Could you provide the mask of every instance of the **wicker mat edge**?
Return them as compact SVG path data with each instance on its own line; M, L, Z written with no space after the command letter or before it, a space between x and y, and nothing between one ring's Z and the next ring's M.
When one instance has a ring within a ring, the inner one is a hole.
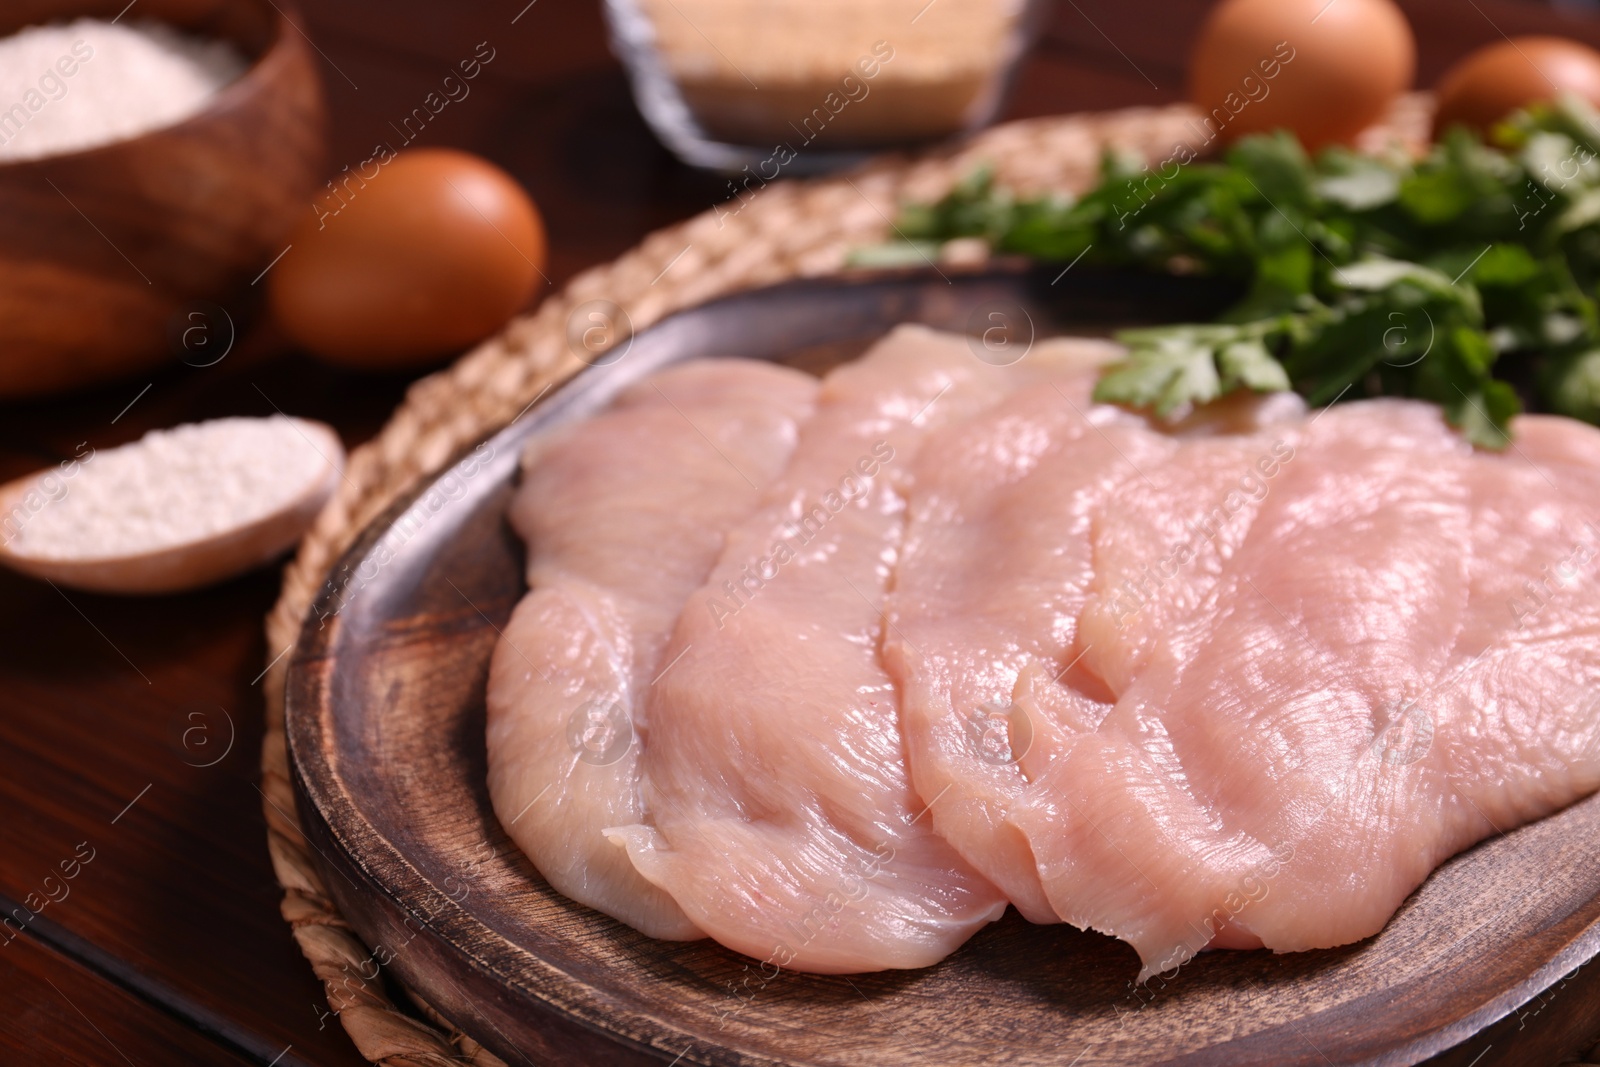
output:
M885 157L845 176L807 181L778 181L652 235L613 262L589 270L450 367L417 382L378 437L350 453L346 477L285 571L282 596L266 621L268 655L279 655L266 675L266 724L261 767L269 852L284 895L280 910L314 973L323 983L330 1007L364 1058L384 1067L504 1066L502 1062L391 977L365 978L360 971L372 954L336 910L298 820L283 727L283 698L287 651L333 564L365 526L399 496L583 366L569 342L569 321L581 306L603 300L623 310L636 333L676 311L737 291L839 271L852 248L879 242L892 234L892 219L902 201L935 199L982 162L992 166L1000 182L1019 191L1080 190L1092 183L1106 147L1135 152L1154 163L1170 158L1176 145L1197 145L1198 115L1186 105L1017 121L991 129L956 147L916 158ZM1366 135L1369 148L1396 140L1413 148L1426 139L1430 102L1421 94L1404 98L1386 122Z

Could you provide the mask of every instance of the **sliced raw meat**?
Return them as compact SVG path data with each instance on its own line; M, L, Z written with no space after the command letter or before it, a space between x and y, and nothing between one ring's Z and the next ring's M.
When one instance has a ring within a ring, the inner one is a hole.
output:
M1028 786L1014 757L1029 741L1011 705L1025 671L1028 700L1073 671L1078 617L1092 576L1092 522L1105 497L1177 446L1145 430L1139 420L1090 404L1091 373L1081 364L1014 394L985 414L932 435L912 471L908 529L888 606L883 659L901 694L902 718L915 783L936 829L1035 923L1055 921L1026 841L1004 818ZM1059 712L1091 730L1109 709L1103 687L1080 674L1061 686Z
M1147 974L1174 966L1205 946L1264 946L1283 951L1344 944L1372 935L1441 860L1489 834L1549 812L1597 786L1594 711L1573 696L1600 683L1599 609L1575 596L1539 629L1519 636L1505 591L1573 549L1582 533L1582 485L1598 482L1594 468L1569 474L1550 463L1549 483L1514 455L1473 454L1427 405L1377 401L1333 409L1294 433L1294 452L1199 603L1176 609L1104 721L1092 731L1041 728L1021 765L1034 784L1008 819L1031 843L1049 900L1065 919L1128 939L1141 954ZM1589 455L1600 461L1600 433L1576 427L1589 441Z
M504 826L556 890L659 938L686 939L703 935L667 895L636 874L624 853L601 834L604 827L641 820L638 752L650 733L642 697L663 666L660 653L689 594L703 583L723 546L722 531L750 514L795 447L798 425L811 411L818 384L806 375L762 363L730 360L696 362L662 373L632 389L607 413L535 443L525 460L526 477L510 508L511 522L529 545L529 593L515 610L492 657L488 698L488 755L491 799Z
M1284 426L1276 432L1216 437L1187 442L1167 455L1170 461L1146 463L1140 476L1123 479L1115 495L1105 497L1093 527L1093 577L1080 621L1082 663L1113 691L1120 694L1145 667L1156 649L1167 644L1179 659L1188 654L1181 644L1189 634L1185 624L1220 581L1225 563L1235 555L1285 463L1293 459L1298 427Z
M1600 430L1566 419L1525 416L1513 425L1517 448L1475 458L1471 481L1474 529L1468 616L1445 678L1425 700L1419 700L1382 744L1391 759L1427 759L1447 772L1454 797L1468 805L1461 845L1539 818L1600 787L1600 505ZM1441 860L1454 850L1437 849Z
M1391 401L1354 404L1304 418L1282 409L1257 417L1238 411L1161 436L1083 401L1087 386L1058 380L1059 406L1028 390L927 442L913 471L908 534L894 580L884 658L900 688L913 777L941 833L1035 920L1055 916L1129 940L1152 972L1173 967L1204 947L1306 948L1347 943L1373 934L1439 862L1486 835L1549 812L1599 786L1600 605L1566 591L1600 566L1600 525L1589 525L1582 501L1600 498L1600 432L1563 420L1523 420L1523 455L1473 453L1428 405Z
M895 690L880 660L884 597L901 543L905 506L894 486L930 429L969 417L1074 354L1072 347L1038 346L1020 365L1001 369L977 360L965 340L902 327L864 358L830 373L789 468L754 517L734 530L710 581L686 606L668 654L675 664L652 690L649 713L656 730L645 753L647 807L656 825L618 828L639 871L670 892L697 925L726 945L781 966L819 973L928 966L1003 912L1005 900L938 836L909 782Z
M1035 922L1064 920L1130 941L1149 976L1210 947L1301 949L1345 944L1374 934L1439 863L1479 839L1542 816L1600 787L1600 506L1600 431L1564 419L1524 417L1506 453L1475 452L1425 403L1371 400L1308 414L1294 398L1236 398L1168 426L1090 402L1093 368L1114 350L1095 344L1043 344L1011 368L985 365L964 340L903 328L867 357L814 385L766 368L742 383L721 368L682 368L665 407L641 389L610 414L547 445L513 511L533 547L529 594L496 652L491 683L491 765L496 809L556 887L662 937L708 936L781 967L822 973L927 966L1013 903ZM603 743L618 724L638 743L613 751Z
M1038 730L1092 731L1111 709L1110 701L1161 638L1166 620L1183 614L1212 583L1249 521L1235 514L1258 503L1279 463L1255 470L1257 454L1271 454L1271 439L1236 433L1298 420L1305 408L1296 398L1234 398L1159 434L1145 420L1090 402L1094 377L1082 364L1045 383L1018 392L980 417L933 435L913 470L907 547L895 574L884 660L902 693L902 715L915 782L940 832L1033 922L1056 921L1027 839L1005 818L1030 785L1021 762Z

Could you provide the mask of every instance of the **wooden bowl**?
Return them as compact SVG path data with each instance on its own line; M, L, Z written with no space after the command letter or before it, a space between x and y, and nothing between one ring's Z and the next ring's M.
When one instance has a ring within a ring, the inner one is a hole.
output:
M0 400L40 395L147 370L179 357L186 313L199 301L221 303L253 280L284 247L290 227L310 208L310 193L325 168L327 122L320 77L307 41L272 0L141 0L128 17L160 20L197 34L232 41L253 63L243 76L217 93L201 112L180 123L135 138L75 153L0 164ZM10 0L0 7L0 37L37 23L84 17L113 19L127 0Z

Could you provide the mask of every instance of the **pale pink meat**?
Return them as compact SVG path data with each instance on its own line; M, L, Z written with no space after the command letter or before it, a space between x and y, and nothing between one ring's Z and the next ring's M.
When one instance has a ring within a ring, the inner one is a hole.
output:
M908 531L887 607L883 659L899 690L912 774L935 828L1034 922L1055 921L1027 842L1004 818L1028 787L1011 751L1028 743L1011 708L1013 699L1054 699L1043 690L1061 689L1055 711L1090 730L1109 709L1103 688L1079 675L1057 687L1056 675L1073 673L1078 615L1092 576L1092 521L1105 496L1176 446L1146 431L1137 420L1089 403L1091 377L1080 365L1020 391L984 414L932 436L912 470Z
M1356 808L1381 781L1370 775L1373 723L1440 675L1465 606L1466 494L1447 477L1451 439L1439 434L1444 463L1419 464L1414 453L1388 446L1384 414L1351 407L1306 430L1219 576L1187 615L1175 615L1144 668L1117 692L1116 707L1094 733L1048 733L1023 762L1038 787L1009 817L1034 845L1046 891L1064 919L1129 940L1150 970L1171 967L1211 942L1220 926L1236 926L1275 948L1289 948L1265 932L1262 925L1285 901L1299 897L1318 919L1362 925L1361 910L1382 907L1385 919L1403 896L1387 899L1388 887L1407 879L1394 863L1372 864L1373 827L1341 819L1341 804ZM1271 895L1239 908L1271 870ZM1325 901L1331 882L1347 895L1336 909ZM1290 848L1295 862L1273 863ZM1422 406L1395 409L1401 417Z
M1373 935L1437 865L1478 840L1543 816L1600 788L1600 430L1557 417L1518 419L1514 449L1475 451L1426 403L1383 399L1308 413L1294 397L1237 397L1170 426L1091 402L1096 367L1117 350L1095 342L1039 344L1016 366L991 367L966 340L905 327L821 384L775 369L692 364L637 389L611 412L544 446L512 511L531 548L530 593L494 654L490 699L491 788L498 814L556 888L660 937L707 936L781 968L832 973L929 966L1013 904L1033 922L1064 921L1129 941L1149 977L1209 948L1296 950L1345 944ZM624 707L633 742L613 763L576 756L568 726L587 700Z
M1173 967L1208 945L1296 950L1349 943L1377 932L1408 894L1444 859L1484 836L1550 812L1600 785L1591 694L1600 680L1599 610L1575 596L1549 610L1542 629L1518 634L1506 591L1583 542L1586 487L1600 484L1600 433L1569 423L1564 455L1590 455L1590 466L1533 469L1515 455L1472 453L1428 405L1390 401L1347 405L1280 432L1294 444L1253 515L1236 516L1221 569L1182 598L1152 601L1168 616L1155 643L1129 629L1100 637L1133 672L1112 682L1116 705L1093 730L1053 720L1035 724L1034 744L1020 762L1032 785L1007 818L1032 846L1046 894L1063 919L1126 939L1141 953L1145 975ZM1187 444L1171 462L1202 480L1209 458Z
M1114 494L1104 498L1093 523L1093 573L1078 621L1082 666L1115 692L1122 692L1147 664L1155 650L1190 636L1183 625L1220 579L1225 564L1234 556L1287 459L1292 459L1296 432L1292 425L1275 430L1188 441L1161 461L1146 464L1134 477L1123 476Z
M1259 453L1271 455L1272 439L1251 431L1297 419L1305 408L1292 398L1236 398L1165 433L1152 433L1146 421L1090 401L1094 376L1078 365L1008 398L982 416L936 434L921 453L913 473L907 546L896 572L884 649L885 662L899 687L914 778L938 829L1033 922L1056 921L1028 841L1006 817L1029 789L1024 758L1039 730L1092 731L1111 709L1110 701L1162 637L1167 620L1193 606L1248 527L1249 512L1265 493L1266 476L1251 467ZM1193 542L1191 557L1167 570L1157 565L1181 542Z
M639 751L650 735L642 699L656 673L672 626L690 593L704 581L723 546L722 531L755 510L762 490L782 469L796 442L797 426L811 411L817 385L807 375L761 363L730 360L694 362L660 374L631 389L606 413L535 443L525 458L526 476L509 509L512 524L529 545L529 592L510 619L492 657L488 695L488 757L491 800L506 830L557 890L654 936L673 940L704 936L668 896L636 874L624 853L601 834L604 827L640 820Z
M1468 620L1455 647L1447 680L1418 709L1434 723L1430 736L1418 737L1414 726L1387 747L1408 757L1421 753L1449 771L1452 791L1469 806L1462 836L1472 841L1542 816L1600 787L1600 504L1600 430L1566 419L1528 416L1515 421L1516 449L1479 459L1470 482L1474 525Z
M900 550L905 504L896 488L929 431L970 417L1060 363L1081 358L1076 347L1041 346L1015 367L997 368L978 360L966 341L903 326L861 360L830 373L789 468L755 516L732 531L721 562L684 611L667 657L676 661L650 694L650 717L658 730L645 754L647 807L655 825L616 829L641 873L672 894L696 924L722 943L773 964L819 973L927 966L937 961L1003 912L1005 899L940 837L909 782L896 692L880 656L885 594Z

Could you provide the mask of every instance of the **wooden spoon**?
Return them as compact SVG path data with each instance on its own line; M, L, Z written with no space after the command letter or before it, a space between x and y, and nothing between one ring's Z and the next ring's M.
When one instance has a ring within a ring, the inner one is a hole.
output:
M238 575L274 559L301 539L333 492L343 472L344 452L336 433L324 424L296 419L296 423L327 462L278 509L200 539L133 554L71 558L45 557L15 550L17 526L36 508L24 501L48 469L0 486L0 564L34 577L81 590L120 594L161 594L191 590Z

